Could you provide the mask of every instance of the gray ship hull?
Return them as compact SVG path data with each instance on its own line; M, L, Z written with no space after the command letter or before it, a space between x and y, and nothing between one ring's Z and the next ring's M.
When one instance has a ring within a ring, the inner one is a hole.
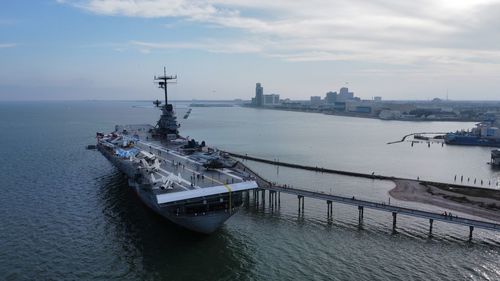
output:
M97 148L118 170L127 176L129 185L136 193L143 203L155 212L175 224L196 232L208 234L212 233L222 226L239 208L241 204L235 204L231 210L221 210L196 213L179 213L177 206L170 206L162 207L157 202L156 196L150 187L151 186L145 186L134 179L137 174L137 169L131 163L111 154L102 147L98 145Z

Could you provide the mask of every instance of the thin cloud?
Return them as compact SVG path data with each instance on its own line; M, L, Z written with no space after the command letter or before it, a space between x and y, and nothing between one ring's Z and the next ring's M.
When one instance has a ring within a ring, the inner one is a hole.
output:
M134 41L130 43L143 50L166 49L192 49L228 53L256 53L289 61L358 61L397 64L445 65L456 64L465 65L498 64L500 50L495 42L486 45L481 43L500 37L500 31L491 28L493 19L489 18L488 23L483 20L489 11L500 8L500 0L420 0L411 2L395 0L352 0L322 1L318 0L300 1L278 0L273 1L263 0L213 0L209 1L197 0L174 0L170 1L152 0L76 0L58 0L62 3L70 4L96 14L148 18L178 18L208 26L215 26L243 31L239 37L229 37L211 41L207 39L203 41L170 43Z
M175 43L169 42L170 43L154 42L132 41L131 40L130 45L138 47L140 51L141 50L166 49L179 49L184 50L186 49L207 51L215 53L257 53L262 51L260 47L254 43L234 42L221 42L214 40L207 40L203 42L179 42Z
M13 25L17 22L16 21L9 19L0 19L0 26L6 26Z
M17 44L13 43L0 43L0 48L13 48L17 46Z

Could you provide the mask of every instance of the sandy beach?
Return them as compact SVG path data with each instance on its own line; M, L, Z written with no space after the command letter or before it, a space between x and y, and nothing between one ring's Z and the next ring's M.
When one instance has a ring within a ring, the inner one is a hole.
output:
M500 223L500 191L489 189L440 184L413 180L396 179L394 188L388 192L391 196L399 200L418 202L437 206L442 208L444 212L457 211L495 221Z

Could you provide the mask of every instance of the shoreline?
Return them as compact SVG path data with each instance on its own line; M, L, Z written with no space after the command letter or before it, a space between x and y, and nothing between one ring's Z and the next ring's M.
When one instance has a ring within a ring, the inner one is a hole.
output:
M282 166L297 169L348 176L376 180L392 181L396 185L387 193L392 197L399 200L415 202L427 204L437 207L441 207L443 213L452 210L494 221L500 223L500 190L490 188L478 187L463 185L429 181L425 181L381 175L330 169L321 167L304 165L264 159L252 156L223 151L233 157L254 161L271 165Z
M385 121L392 121L415 122L464 122L462 123L471 122L479 122L482 120L466 119L441 119L437 118L427 119L418 118L410 119L387 119L381 118L376 115L368 115L360 113L352 112L341 112L323 111L311 109L280 108L265 106L259 107L248 105L241 105L241 107L256 108L261 109L272 110L287 111L294 112L311 113L315 113L334 116L346 117L359 118L373 119Z
M491 191L485 193L485 189L467 189L463 187L443 184L440 184L403 179L394 179L395 187L388 192L390 196L398 200L415 202L427 204L437 207L442 207L444 212L456 211L494 221L500 223L500 191L491 189Z

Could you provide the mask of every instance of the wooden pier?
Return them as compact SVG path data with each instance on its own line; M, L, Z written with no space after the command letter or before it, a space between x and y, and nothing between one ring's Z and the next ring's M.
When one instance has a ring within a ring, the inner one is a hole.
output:
M240 167L246 171L258 182L259 189L253 190L254 199L258 201L260 196L263 203L265 200L265 192L267 189L269 196L269 206L274 207L279 206L281 198L280 194L285 193L297 196L298 200L298 213L304 213L305 204L304 202L305 198L324 200L327 205L327 217L331 219L333 215L333 211L332 206L333 202L357 207L359 223L361 224L363 220L365 208L388 212L392 213L393 220L392 225L393 232L396 232L397 224L397 216L402 215L427 219L429 220L429 236L432 236L433 226L434 221L441 221L446 223L469 226L469 240L472 239L474 229L476 228L496 231L500 231L500 224L490 222L486 221L446 215L438 213L403 207L365 200L356 199L355 197L348 197L329 194L322 192L307 190L281 185L274 184L268 181L246 166L239 162Z

